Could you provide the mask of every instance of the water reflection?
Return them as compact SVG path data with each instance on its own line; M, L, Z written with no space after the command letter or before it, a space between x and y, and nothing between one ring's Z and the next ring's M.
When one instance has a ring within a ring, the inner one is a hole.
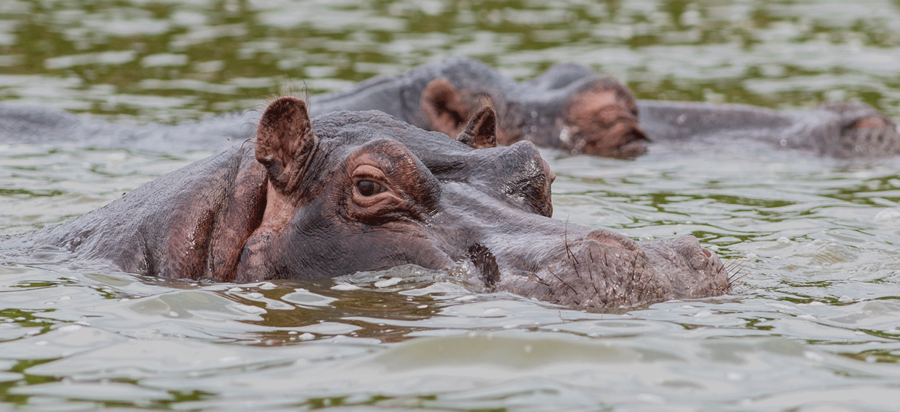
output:
M555 217L585 226L610 228L636 239L665 239L689 233L749 274L731 296L688 302L666 302L626 311L586 313L501 294L479 293L450 274L408 267L317 282L285 281L245 285L169 281L70 265L65 254L47 249L41 256L16 256L0 262L0 397L5 408L87 410L108 407L211 410L288 409L331 407L469 409L616 409L803 410L821 407L892 410L898 381L900 286L900 164L894 159L857 163L726 146L712 152L678 148L627 162L542 151L558 178L554 186ZM445 56L463 55L483 60L519 80L536 75L557 62L574 61L624 80L640 98L748 103L772 107L810 107L827 100L859 99L900 117L900 84L895 73L900 64L900 7L896 2L875 0L857 2L583 1L204 1L174 2L114 1L87 4L7 0L0 3L0 104L38 104L122 122L172 122L258 106L266 96L287 91L317 93L334 91L376 75L395 74ZM164 153L126 149L0 144L0 235L18 234L85 213L158 176L211 154L207 151Z
M900 13L890 1L799 3L775 1L744 3L657 1L555 2L552 6L527 2L462 1L386 1L360 2L290 1L268 2L242 1L167 3L117 2L78 8L63 2L5 2L0 14L0 65L5 73L0 79L0 98L9 102L40 104L109 117L168 122L219 112L255 107L264 96L290 89L319 93L338 90L371 76L400 73L410 67L450 55L463 55L484 60L517 79L534 76L554 63L571 60L625 81L641 98L746 103L772 107L809 107L826 100L859 99L896 116L900 96L894 68L899 67Z

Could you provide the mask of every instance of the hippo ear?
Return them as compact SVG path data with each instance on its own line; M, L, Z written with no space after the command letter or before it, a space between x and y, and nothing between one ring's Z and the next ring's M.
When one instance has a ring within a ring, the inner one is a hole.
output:
M497 147L497 121L496 114L492 107L488 106L484 106L476 112L469 121L464 130L455 139L476 149Z
M469 117L469 111L456 87L446 79L441 78L432 81L427 85L421 97L421 108L431 129L452 136L456 135L461 129L464 123Z
M259 124L257 134L257 143L255 155L257 161L266 167L268 177L276 189L282 192L290 191L300 180L304 167L316 141L305 103L293 97L281 97L272 102L265 110Z

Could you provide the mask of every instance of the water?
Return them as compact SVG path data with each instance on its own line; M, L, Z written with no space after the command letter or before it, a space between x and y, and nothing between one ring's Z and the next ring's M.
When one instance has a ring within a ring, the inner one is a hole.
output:
M900 160L840 161L725 142L721 147L659 148L632 162L542 152L559 178L554 185L555 218L591 227L606 227L644 241L691 233L747 274L733 294L719 298L661 303L624 312L590 313L547 305L504 294L475 294L441 274L410 267L354 275L334 281L249 284L199 284L72 268L48 254L37 264L7 260L0 268L0 409L44 410L143 409L208 410L386 409L543 410L782 410L801 411L896 410L900 383ZM589 2L343 1L37 2L0 2L0 98L4 104L38 104L117 122L174 122L263 105L267 96L293 91L329 92L378 74L393 74L450 54L478 58L521 80L535 75L558 61L576 61L625 81L640 98L746 103L776 108L808 108L829 100L858 99L900 118L900 4L896 1L823 2L625 1ZM60 145L0 145L0 236L58 223L101 206L152 179L213 153L151 152Z

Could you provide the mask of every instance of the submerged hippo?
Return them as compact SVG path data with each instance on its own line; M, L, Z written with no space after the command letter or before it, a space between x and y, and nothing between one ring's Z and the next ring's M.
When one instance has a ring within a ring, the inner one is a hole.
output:
M781 111L738 105L636 100L627 88L613 79L600 76L588 68L574 64L559 64L535 79L517 83L481 62L463 58L452 58L414 68L400 75L375 77L341 92L311 97L308 107L313 116L341 110L379 110L418 127L455 136L461 131L470 117L485 103L491 104L498 113L497 142L506 146L526 139L539 146L558 148L572 152L620 158L631 158L646 152L649 142L678 144L688 140L708 140L713 150L740 138L769 142L776 148L794 148L821 155L841 158L891 156L900 154L900 136L891 120L871 107L860 103L828 103L814 110ZM253 136L260 115L254 111L208 118L198 122L171 126L149 125L144 126L120 125L85 120L54 110L30 107L0 106L0 142L66 140L104 147L124 147L132 149L180 148L184 150L221 150Z
M481 62L463 58L453 58L414 68L398 76L381 76L363 82L342 92L317 96L310 101L314 114L338 110L380 110L427 130L440 131L452 136L460 131L471 114L487 101L499 112L498 141L503 145L527 139L540 146L565 149L572 152L619 158L633 157L645 153L649 142L677 142L689 139L716 138L719 144L737 138L748 138L772 143L776 146L801 149L821 155L843 158L890 156L900 154L900 136L894 123L875 109L862 103L838 102L825 104L814 110L782 111L739 105L636 100L628 89L614 79L600 76L586 67L575 64L560 64L531 80L517 83Z
M620 158L632 157L645 153L648 140L638 121L638 109L630 90L614 79L600 76L580 66L570 65L555 66L541 76L529 81L518 83L481 62L463 58L452 58L414 68L401 75L375 77L341 92L312 97L310 104L313 113L323 113L338 110L380 110L426 130L438 131L454 136L461 131L469 117L480 107L487 103L493 106L499 117L497 139L500 144L509 145L526 139L542 147L564 148L573 152Z
M0 249L35 250L49 246L67 250L75 259L107 261L123 271L164 277L249 282L283 278L318 279L408 264L466 274L490 291L506 291L552 303L585 308L627 307L676 298L693 298L723 294L730 288L729 276L720 260L690 235L665 242L637 242L605 230L594 230L551 219L550 184L555 178L530 141L497 148L496 115L488 106L477 112L455 140L441 133L427 132L379 112L333 112L310 119L305 102L286 96L272 102L261 116L257 138L159 178L100 209L50 229L39 230L23 237L0 241Z

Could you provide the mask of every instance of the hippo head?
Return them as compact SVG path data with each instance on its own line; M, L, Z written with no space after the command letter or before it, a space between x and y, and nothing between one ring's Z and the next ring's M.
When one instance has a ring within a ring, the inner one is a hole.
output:
M496 117L491 107L480 108L454 140L441 133L427 132L379 112L336 112L309 119L304 101L285 96L270 104L261 118L256 143L256 158L268 177L262 221L244 245L234 277L237 282L279 278L324 278L408 264L465 274L489 291L506 291L549 302L585 308L631 306L668 299L718 295L728 290L728 276L721 261L689 235L667 242L639 243L605 230L592 230L551 218L550 185L555 177L531 142L523 141L507 147L496 147Z
M444 77L428 82L420 101L425 119L430 128L453 136L461 131L470 115L479 107L487 103L493 105L499 114L498 139L502 145L522 140L534 141L538 146L562 148L576 154L580 153L617 158L632 158L646 152L649 140L639 125L636 101L630 91L615 79L600 76L585 67L574 64L556 65L538 78L525 82L512 84L505 88L498 88L494 86L458 88Z

